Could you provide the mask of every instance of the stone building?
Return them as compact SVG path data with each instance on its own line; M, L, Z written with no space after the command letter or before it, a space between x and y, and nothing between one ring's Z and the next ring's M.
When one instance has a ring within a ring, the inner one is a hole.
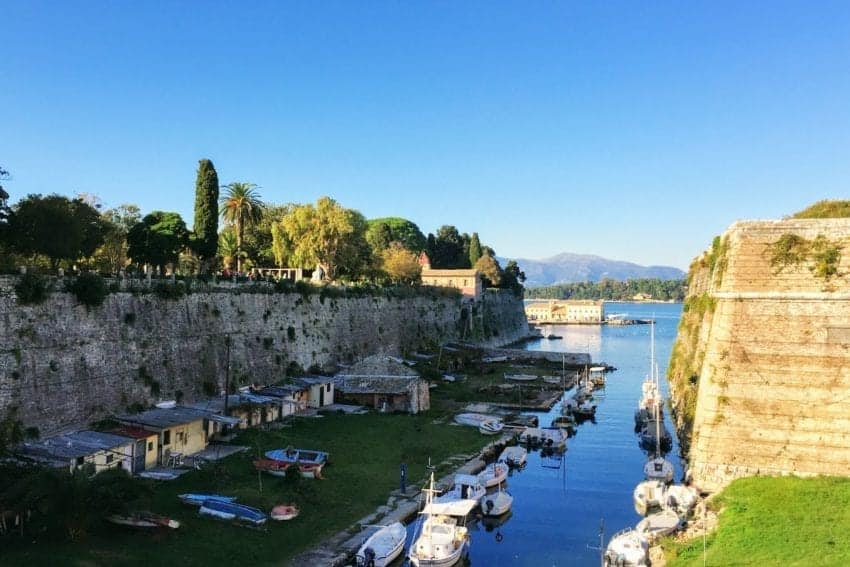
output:
M479 299L483 291L483 284L480 273L476 270L472 269L431 269L430 260L425 252L420 253L419 263L422 267L421 280L423 285L454 288L460 290L465 298Z
M415 413L428 410L430 406L428 382L420 377L414 370L391 357L380 355L373 355L354 365L343 373L336 376L336 391L344 401L373 408L383 412L400 411Z

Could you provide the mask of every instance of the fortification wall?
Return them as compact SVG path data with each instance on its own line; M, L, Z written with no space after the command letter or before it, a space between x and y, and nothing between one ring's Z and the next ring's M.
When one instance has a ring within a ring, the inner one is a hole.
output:
M739 222L729 227L718 243L691 266L689 295L670 365L669 375L679 430L689 440L688 455L689 471L695 483L708 490L718 489L737 477L759 474L846 475L850 470L850 249L850 219ZM824 268L836 268L838 273L825 278ZM839 252L839 258L825 254L831 248ZM782 247L780 241L795 245Z
M7 284L0 296L0 417L14 407L24 425L37 427L44 433L93 421L117 411L144 406L161 399L194 400L222 390L228 371L233 384L273 383L302 368L328 368L374 353L398 354L451 339L468 338L487 344L508 344L528 333L521 300L508 294L488 294L476 310L482 312L471 325L463 319L459 298L323 297L316 295L261 293L193 293L177 300L162 299L152 294L110 293L101 307L90 308L80 305L72 294L54 291L42 305L20 306Z

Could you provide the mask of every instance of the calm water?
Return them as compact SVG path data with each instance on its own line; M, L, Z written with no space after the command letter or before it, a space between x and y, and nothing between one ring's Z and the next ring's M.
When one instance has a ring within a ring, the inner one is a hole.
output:
M650 367L650 328L647 324L623 327L593 326L552 326L550 332L564 337L559 340L537 340L526 345L529 350L590 352L594 361L603 361L618 368L615 372L609 373L603 399L597 402L596 423L586 422L579 426L576 436L568 440L567 451L562 458L545 458L537 451L530 454L527 466L522 471L512 471L507 488L514 498L512 515L499 527L474 524L470 526L472 538L470 562L474 566L550 566L599 565L599 551L589 547L598 547L600 521L604 520L605 540L620 529L636 524L639 519L632 506L632 490L643 479L642 470L647 455L639 448L634 428L634 411L640 396L641 384ZM665 398L667 393L665 373L681 312L681 305L612 303L606 306L606 313L626 313L629 318L656 319L656 354ZM561 409L557 404L549 413L538 413L541 426L548 426ZM676 480L681 480L682 472L678 457L678 445L676 441L668 458L677 466ZM674 432L668 415L667 428Z

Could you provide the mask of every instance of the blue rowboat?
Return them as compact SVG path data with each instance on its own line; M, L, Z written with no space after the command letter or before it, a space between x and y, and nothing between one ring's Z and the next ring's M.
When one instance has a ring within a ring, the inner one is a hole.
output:
M302 449L286 448L288 449L277 449L266 452L265 455L268 459L289 463L312 464L318 465L326 463L329 455L325 452L321 451Z
M213 494L192 493L178 494L178 498L184 503L195 506L200 506L207 500L223 502L235 502L236 497L225 496Z
M267 515L263 512L255 508L231 502L224 502L213 500L207 500L203 502L199 511L203 515L207 515L216 517L227 520L233 520L240 521L256 525L261 525L267 521Z

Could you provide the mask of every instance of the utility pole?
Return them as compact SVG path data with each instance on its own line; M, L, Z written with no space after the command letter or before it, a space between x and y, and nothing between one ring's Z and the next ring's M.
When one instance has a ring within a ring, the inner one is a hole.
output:
M231 340L231 336L229 333L225 335L226 347L226 367L225 386L224 409L224 415L227 416L229 415L229 392L230 370L230 354Z

